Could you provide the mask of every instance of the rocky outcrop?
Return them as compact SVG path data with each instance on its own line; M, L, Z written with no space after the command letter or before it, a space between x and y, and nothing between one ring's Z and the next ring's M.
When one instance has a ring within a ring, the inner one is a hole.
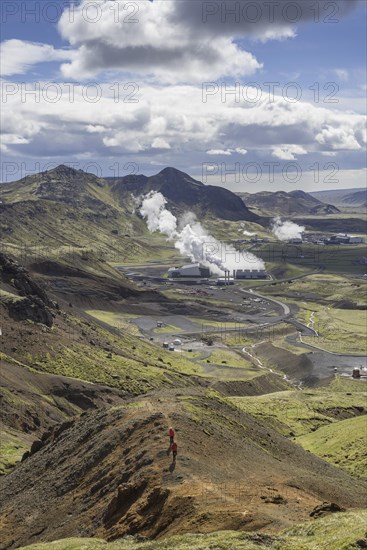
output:
M8 299L3 302L11 317L16 320L30 320L51 327L53 323L53 319L55 315L55 309L58 309L58 305L54 302L50 300L43 288L32 279L28 271L4 253L0 253L0 281L13 288L19 299Z
M31 298L26 298L19 300L6 302L6 304L10 317L18 321L27 320L27 319L37 323L40 323L48 327L52 327L55 313L49 307L44 304L41 299L36 296L32 296Z
M310 518L311 517L315 518L323 516L326 514L339 512L343 512L346 510L335 503L331 503L325 502L321 504L317 506L316 506L310 514Z

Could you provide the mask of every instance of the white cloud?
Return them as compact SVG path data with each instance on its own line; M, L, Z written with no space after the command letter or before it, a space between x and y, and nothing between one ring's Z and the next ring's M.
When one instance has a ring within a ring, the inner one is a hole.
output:
M1 43L0 56L1 75L7 76L27 73L32 66L42 62L61 61L70 60L74 57L74 52L67 50L57 50L51 45L31 42L15 39L11 39Z
M164 139L158 137L153 140L152 147L154 149L171 149L171 148L170 144Z
M315 136L316 141L322 145L329 147L333 150L359 150L362 148L361 143L358 143L356 131L345 123L342 127L335 127L328 125L322 129L322 131Z
M234 153L240 154L241 155L245 155L247 154L247 150L242 148L236 148L234 149L211 149L207 151L206 150L206 154L215 156L219 156L223 155L226 156L230 156Z
M281 145L283 146L273 148L272 156L273 156L282 160L295 160L297 155L303 155L307 154L307 150L302 147L298 145Z
M112 7L110 0L98 0L94 3L99 6L101 19L97 23L91 22L85 9L90 0L83 0L78 7L73 6L73 15L71 21L69 11L65 11L59 22L59 29L63 37L79 49L77 55L71 62L62 65L61 70L64 77L70 79L87 79L106 71L120 71L138 76L158 78L162 82L200 82L226 75L239 76L252 74L262 67L252 54L242 50L230 37L217 34L215 38L196 31L185 18L177 21L178 3L171 0L160 2L151 2L147 0L140 0L136 17L139 22L133 23L129 22L127 6L133 4L124 0L115 0ZM184 1L187 7L193 3Z
M345 69L335 69L334 71L336 75L339 79L343 81L347 81L349 78L349 74L347 70Z
M365 143L365 124L366 118L362 115L328 109L305 102L291 104L279 96L273 103L263 100L256 104L238 103L231 97L224 104L219 93L206 103L202 102L201 88L194 86L144 86L141 90L141 98L138 103L115 103L110 84L101 84L101 99L97 104L86 102L81 85L75 88L74 100L70 101L69 86L60 84L63 93L59 102L53 103L45 101L42 93L38 104L32 95L23 103L20 92L9 96L2 106L4 140L13 152L22 147L22 153L46 156L67 154L72 156L88 152L93 158L115 156L145 152L153 160L163 154L165 150L170 152L170 158L184 157L189 164L189 155L195 155L205 161L206 155L229 157L259 151L263 158L267 151L278 159L293 160L299 155L315 152L326 153L340 151L361 150ZM241 143L241 147L234 147L233 143ZM290 140L297 137L297 145Z
M216 156L224 155L225 156L229 156L233 153L232 152L231 150L211 149L207 151L206 150L206 154Z
M87 132L92 133L102 133L107 131L107 128L101 125L87 125L86 128Z
M245 0L229 5L225 2L209 2L202 0L167 0L161 1L139 0L138 4L125 0L94 0L94 9L90 13L90 0L83 0L78 4L66 9L59 22L58 26L63 38L78 49L76 57L69 63L62 65L63 76L70 79L90 78L106 71L120 72L154 78L170 83L187 82L200 82L229 75L233 77L253 74L263 66L253 55L243 50L237 43L239 38L254 38L261 41L289 39L295 37L295 24L315 20L315 10L308 2L292 3L287 0L279 0L274 4L260 0ZM357 0L337 0L339 17L353 8ZM319 0L320 11L328 5L327 0ZM136 6L136 14L131 14L131 6Z

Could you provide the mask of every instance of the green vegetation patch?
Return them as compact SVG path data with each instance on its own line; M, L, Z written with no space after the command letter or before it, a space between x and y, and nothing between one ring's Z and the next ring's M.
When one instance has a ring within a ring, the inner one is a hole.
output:
M361 416L344 420L319 428L316 432L307 434L297 438L297 442L305 449L310 451L321 458L347 471L352 474L356 474L362 476L366 476L367 470L367 456L366 452L367 434L367 416Z
M158 327L153 329L154 334L155 333L162 334L168 334L178 332L179 332L182 330L178 327L173 325L163 325L162 327Z
M9 473L13 469L14 465L20 461L23 455L29 448L29 444L25 443L20 436L13 435L10 433L6 432L4 428L1 428L0 433L0 476Z
M135 335L140 335L140 332L137 326L129 322L129 320L138 317L137 315L133 315L113 312L101 310L87 310L86 313L99 320L119 330L123 330Z
M130 536L114 542L108 543L100 539L65 539L51 543L41 543L19 549L49 550L52 545L52 550L170 550L174 548L178 550L259 550L260 546L276 550L357 550L356 540L364 538L367 520L367 511L363 510L349 512L333 514L316 520L312 520L295 526L275 535L267 535L263 533L249 533L238 531L223 531L206 534L183 534L161 540L140 542L135 538Z
M314 390L306 390L284 391L258 396L227 398L241 409L265 421L285 436L302 436L339 420L344 419L345 415L352 416L359 413L357 407L361 410L366 410L366 394L362 392L350 393L334 392L327 389L318 389Z

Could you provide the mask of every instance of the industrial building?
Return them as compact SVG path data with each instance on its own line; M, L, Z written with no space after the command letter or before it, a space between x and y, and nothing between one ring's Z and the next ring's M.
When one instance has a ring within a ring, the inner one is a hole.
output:
M234 271L234 277L237 279L267 279L267 273L265 269L252 269L254 270L246 269L239 269Z
M222 286L233 285L234 283L234 279L230 277L219 277L216 282L217 286Z
M364 243L364 239L361 237L357 236L353 236L345 234L339 234L335 235L332 235L330 238L326 240L326 244L360 244Z
M303 237L303 243L322 244L334 245L343 244L349 244L347 245L356 244L363 244L365 241L363 237L359 236L350 235L342 233L336 234L329 236L326 234L313 233L309 233ZM292 242L294 244L300 244L293 239Z
M211 274L209 268L201 266L200 264L191 264L180 267L176 267L168 269L168 274L170 278L209 278Z
M191 264L180 267L169 268L168 272L169 278L179 278L196 279L198 278L205 279L211 276L209 268L203 266L199 264ZM217 279L217 285L233 284L235 279L267 279L268 275L265 269L238 269L231 271L226 271L223 277Z
M229 271L225 272L225 276L217 279L217 285L222 286L226 285L233 284L235 280L256 279L267 279L268 275L265 269L240 269L236 270L233 270L233 275L231 278L231 272Z

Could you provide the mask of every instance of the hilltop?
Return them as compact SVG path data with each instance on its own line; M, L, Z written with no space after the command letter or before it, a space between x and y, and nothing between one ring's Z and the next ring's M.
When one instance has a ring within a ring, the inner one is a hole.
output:
M1 480L1 490L4 500L0 510L3 548L73 536L95 537L114 540L128 534L139 534L155 538L179 533L196 531L207 532L220 529L239 529L247 531L265 528L270 532L306 519L315 507L325 501L335 502L340 507L364 507L366 500L367 482L356 479L315 457L251 416L231 406L212 393L163 392L149 394L142 403L132 401L106 411L88 412L46 432L17 469ZM174 466L168 453L167 428L171 423L175 424L179 446L179 459Z
M122 202L131 193L136 196L153 191L162 193L168 201L168 207L176 214L189 209L202 218L209 214L227 220L236 221L240 220L257 221L258 219L235 194L228 190L217 186L205 185L201 182L192 178L185 173L171 167L167 167L157 174L151 177L141 176L128 176L116 179L112 178L108 179L112 185L112 191L117 194Z
M367 191L365 187L361 188L341 189L319 191L309 193L314 197L320 201L329 202L329 201L338 206L345 207L361 207L367 205Z

